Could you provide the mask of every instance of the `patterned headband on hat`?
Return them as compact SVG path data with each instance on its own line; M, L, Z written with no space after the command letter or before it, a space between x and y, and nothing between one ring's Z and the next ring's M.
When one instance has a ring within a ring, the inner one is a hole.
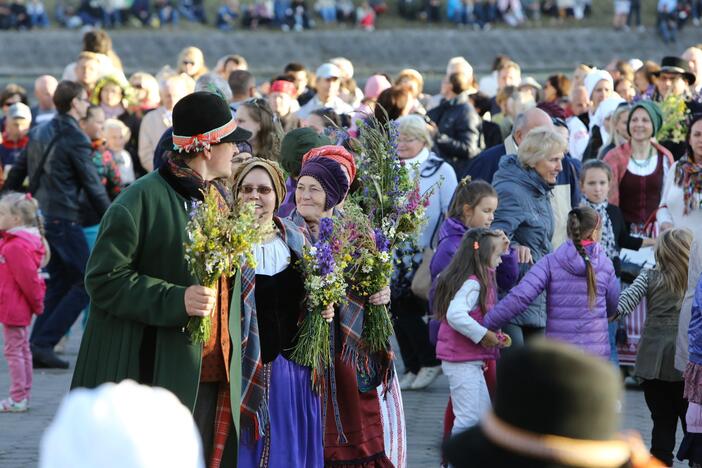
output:
M271 84L270 93L277 92L287 94L295 98L297 94L297 90L294 83L284 80L276 80Z
M221 139L229 135L236 130L237 126L235 119L231 119L229 122L222 126L201 134L190 136L182 136L173 134L173 146L176 151L189 153L201 151L204 149L209 149L211 145L219 143Z

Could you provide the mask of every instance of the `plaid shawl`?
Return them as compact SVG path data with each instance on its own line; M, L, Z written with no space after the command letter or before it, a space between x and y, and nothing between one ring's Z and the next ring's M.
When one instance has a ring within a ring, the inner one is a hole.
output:
M255 298L255 269L245 266L242 270L242 325L241 329L242 337L242 374L241 397L241 412L242 434L245 440L257 440L263 435L268 424L268 413L267 390L270 383L266 377L262 358ZM300 228L290 221L274 217L274 222L279 231L280 237L298 257L302 259L302 252L305 241L305 237Z
M692 211L702 208L696 201L696 195L702 194L702 165L693 162L690 156L686 155L677 162L675 173L675 183L682 188L684 195L684 214L688 214Z

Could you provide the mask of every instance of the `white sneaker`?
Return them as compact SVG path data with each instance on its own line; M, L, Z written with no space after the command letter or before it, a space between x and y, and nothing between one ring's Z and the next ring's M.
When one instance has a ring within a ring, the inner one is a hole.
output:
M429 386L441 373L441 366L436 366L432 367L425 367L421 368L410 388L413 390L418 390L423 389Z
M64 354L66 350L66 346L68 342L68 337L64 335L54 347L54 352L57 354Z
M0 412L4 413L13 412L26 412L28 409L28 401L26 398L19 402L16 402L9 397L7 399L0 401Z
M402 390L409 390L416 379L417 378L417 374L410 372L406 372L399 381L401 391Z

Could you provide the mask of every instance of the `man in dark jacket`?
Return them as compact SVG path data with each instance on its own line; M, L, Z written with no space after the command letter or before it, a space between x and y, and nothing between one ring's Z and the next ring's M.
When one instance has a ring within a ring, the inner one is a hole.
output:
M437 130L434 139L436 152L452 166L457 174L463 174L471 158L479 153L480 130L481 122L480 118L470 102L467 90L471 87L464 73L452 73L448 79L448 92L444 101L436 107L428 112L427 116L436 124Z
M58 114L54 119L31 130L29 143L10 172L4 188L11 190L21 190L25 178L29 177L29 187L38 201L45 217L46 235L52 254L47 269L50 276L47 287L44 314L36 319L30 340L34 360L36 367L68 368L68 362L61 360L54 354L53 348L68 331L89 301L83 281L89 253L87 244L79 222L80 212L79 195L83 192L100 218L111 203L90 156L92 151L90 141L77 124L85 116L89 103L86 91L80 84L69 81L61 81L58 85L53 98Z
M462 178L468 175L474 180L481 179L491 183L494 175L498 169L501 158L506 155L517 153L518 146L530 130L537 127L546 125L547 126L552 125L551 118L547 113L540 109L536 108L532 108L516 117L513 129L512 134L507 137L504 143L485 150L470 162L467 170L460 172L457 169L457 177Z

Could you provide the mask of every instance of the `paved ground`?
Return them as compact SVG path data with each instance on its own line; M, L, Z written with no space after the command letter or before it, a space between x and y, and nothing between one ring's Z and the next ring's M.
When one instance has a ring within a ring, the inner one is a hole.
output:
M68 388L71 377L71 371L56 371L36 370L34 374L34 385L31 411L23 414L0 414L0 468L28 468L37 466L39 441L42 433L52 419L58 404ZM420 392L406 392L403 396L407 423L409 456L409 468L419 468L438 467L438 449L442 427L442 420L448 395L448 385L445 377L441 376L428 390ZM649 414L644 402L642 392L630 389L626 393L624 404L624 427L636 429L642 433L646 441L650 440L650 423ZM4 399L9 383L8 371L5 361L0 358L0 394ZM76 357L80 332L77 328L69 342L66 357L70 359L72 367ZM683 437L679 430L678 440ZM675 464L681 468L684 464Z

